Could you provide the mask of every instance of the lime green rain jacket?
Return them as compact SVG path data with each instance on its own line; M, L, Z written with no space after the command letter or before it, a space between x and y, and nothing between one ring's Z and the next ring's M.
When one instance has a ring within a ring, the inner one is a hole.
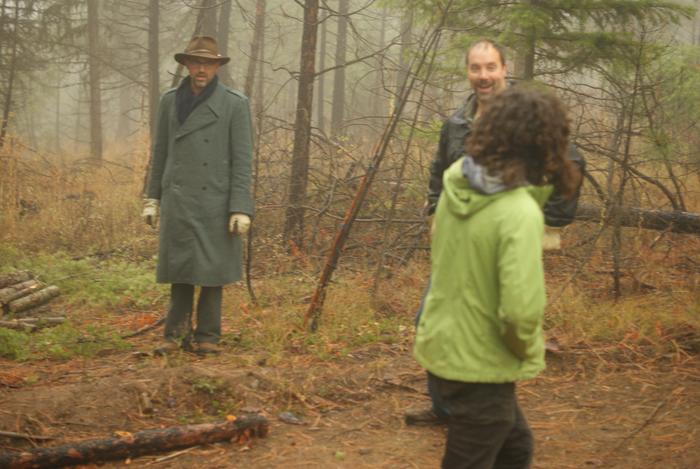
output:
M444 379L466 382L493 383L513 382L534 377L545 367L542 322L546 302L541 245L544 227L544 218L541 208L551 192L551 187L527 186L486 194L474 189L462 172L464 157L457 160L443 175L444 188L436 209L431 248L431 283L417 330L414 354L418 362L431 373Z

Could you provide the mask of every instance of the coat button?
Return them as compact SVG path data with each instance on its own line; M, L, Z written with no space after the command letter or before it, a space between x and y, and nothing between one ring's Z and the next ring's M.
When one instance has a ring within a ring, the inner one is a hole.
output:
M208 188L206 186L202 186L202 190L206 190Z
M204 167L208 166L208 163L204 162L206 163L203 163L203 166L206 166Z
M209 139L205 138L204 141L206 143L210 142L209 141Z

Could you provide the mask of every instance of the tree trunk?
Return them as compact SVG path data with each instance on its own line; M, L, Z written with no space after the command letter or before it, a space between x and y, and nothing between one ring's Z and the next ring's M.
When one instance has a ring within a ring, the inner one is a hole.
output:
M100 52L99 41L99 0L87 0L88 24L88 46L89 88L90 96L89 100L90 106L90 138L91 157L100 160L102 156L103 147L102 134L101 107L101 82L100 63L99 56Z
M576 220L598 222L607 220L611 218L618 218L622 227L634 227L685 234L691 234L700 235L700 214L687 212L674 211L649 210L633 207L623 207L606 214L605 208L584 204L577 207Z
M118 92L118 115L117 126L115 134L115 139L120 142L127 141L131 134L132 120L129 114L133 106L133 90L129 87L121 87ZM141 106L141 118L143 118L143 103ZM141 94L142 100L143 102L143 94Z
M295 131L292 159L291 175L289 185L288 205L285 217L284 242L292 242L301 248L304 244L304 217L305 211L303 205L306 194L308 178L309 154L312 106L313 102L313 84L315 76L315 56L317 37L319 4L319 0L305 0L299 80L296 112Z
M407 78L408 73L407 60L407 56L411 41L413 22L413 9L410 9L405 12L401 19L401 25L400 38L401 42L399 56L399 63L396 81L396 90L397 90L394 101L394 106L395 108L399 107L400 91Z
M232 5L232 0L225 0L221 5L221 10L219 14L218 29L218 38L217 40L220 54L224 56L229 56L229 46L230 28ZM218 72L219 77L226 86L233 87L234 83L233 79L231 75L230 62L221 66Z
M203 0L201 8L202 8L201 13L202 13L201 20L200 34L217 38L217 8L219 5L219 0Z
M0 467L11 469L38 468L55 468L101 462L111 460L130 458L204 444L209 444L221 441L229 441L248 436L265 437L270 426L265 418L258 415L246 417L240 417L234 421L216 424L208 423L147 430L121 437L90 440L55 447L37 448L22 452L0 454Z
M335 61L334 81L333 96L333 100L331 114L331 136L336 137L342 133L345 110L345 72L347 41L348 20L347 16L349 8L349 0L339 0L338 23L336 42Z
M408 160L411 154L411 146L417 125L422 103L427 90L433 69L436 56L437 44L432 53L418 101L403 152L403 156L395 183L390 206L386 216L387 221L384 227L380 255L371 290L370 290L374 296L378 291L387 255L389 232L395 213L398 202L398 198L402 188Z
M9 122L9 118L12 106L12 94L13 90L16 64L19 20L19 2L15 2L15 10L13 24L13 30L9 72L8 80L4 98L5 99L3 113L2 121L0 125L0 149L4 144ZM3 15L4 17L5 2L3 2Z
M317 115L316 117L317 127L322 134L325 134L325 74L321 73L317 78L318 82L317 87ZM320 25L321 30L320 35L319 65L318 69L322 71L325 70L326 57L327 53L326 49L327 33L327 24L328 14L326 9L323 9Z
M532 32L531 35L527 37L527 42L525 46L524 67L522 77L523 80L532 80L534 77L535 51L535 46L536 40Z
M249 98L252 97L255 81L255 76L258 65L261 45L264 39L266 4L266 0L256 0L256 10L253 40L251 44L251 51L246 76L244 92ZM262 98L262 96L258 96L258 100Z
M440 34L454 0L449 0L438 24L431 34L427 37L425 45L412 79L405 81L397 94L399 106L394 109L381 138L376 146L367 170L360 183L354 197L346 211L343 222L335 236L333 243L322 271L315 291L311 299L305 318L305 326L309 327L312 332L317 330L328 284L335 269L348 236L374 178L378 171L392 139L399 121L403 112L406 101L429 55L435 51L439 42Z
M373 101L373 114L377 122L382 122L378 119L386 115L384 107L386 103L384 93L384 63L385 53L383 52L379 58L378 66L375 72L375 91L372 97ZM379 48L383 50L386 42L387 7L385 5L382 10L379 44Z
M62 153L61 146L61 114L62 116L61 107L61 82L59 78L56 87L55 95L56 99L55 122L55 152L59 154Z
M257 0L256 7L255 34L254 43L251 47L251 64L258 69L257 83L255 77L255 71L248 71L246 82L246 86L251 88L245 93L255 96L252 100L254 108L255 122L255 150L253 166L252 196L255 201L257 197L259 177L259 164L263 119L264 74L265 38L265 22L266 0ZM252 303L257 304L257 298L252 285L252 261L255 231L254 223L248 231L246 251L247 252L245 265L246 275L246 286ZM253 92L253 84L257 85Z
M534 76L535 54L535 47L537 34L533 27L532 26L521 27L519 33L523 36L523 41L516 51L514 59L514 76L521 80L532 80ZM536 8L533 4L533 0L520 0L520 3L528 5L527 8L532 9Z
M148 60L149 82L148 94L149 96L149 126L151 134L153 137L158 104L160 96L159 81L159 0L149 0Z

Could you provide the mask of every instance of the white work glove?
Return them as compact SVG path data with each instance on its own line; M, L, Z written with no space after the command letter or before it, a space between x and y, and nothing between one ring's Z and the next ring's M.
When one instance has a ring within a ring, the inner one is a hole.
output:
M142 213L142 217L146 223L152 227L156 227L158 221L159 209L159 199L148 199L144 199L144 204Z
M244 235L248 231L251 223L250 217L248 215L240 213L231 213L229 221L229 232L232 234Z
M545 228L542 243L542 250L557 250L561 249L561 228L545 226Z

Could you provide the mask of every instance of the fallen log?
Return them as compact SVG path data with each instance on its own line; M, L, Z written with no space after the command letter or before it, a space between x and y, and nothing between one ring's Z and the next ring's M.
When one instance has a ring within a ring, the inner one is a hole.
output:
M22 271L16 271L0 275L0 289L12 285L32 279L34 277L32 273L28 271L20 270Z
M604 220L610 220L615 217L619 217L622 226L631 227L638 227L655 230L663 231L665 230L676 233L695 234L700 234L700 214L678 211L649 210L632 207L623 207L610 213L606 213L604 207L598 207L586 204L582 204L578 206L576 217L577 220L598 222Z
M147 430L131 434L125 432L123 436L85 441L53 447L33 449L25 452L0 454L0 467L9 469L42 468L54 468L138 457L147 454L158 453L198 445L224 441L229 441L250 436L264 437L268 433L269 425L267 419L259 415L240 417L233 421L215 424L199 424Z
M48 302L53 298L59 295L60 291L58 287L52 285L18 299L10 302L7 306L10 313L16 313L36 307Z
M14 300L20 298L29 294L43 286L38 280L31 279L0 289L0 304L5 305Z
M25 330L32 331L61 324L67 319L64 317L46 317L44 318L24 318L7 321L0 321L0 327L16 330Z

